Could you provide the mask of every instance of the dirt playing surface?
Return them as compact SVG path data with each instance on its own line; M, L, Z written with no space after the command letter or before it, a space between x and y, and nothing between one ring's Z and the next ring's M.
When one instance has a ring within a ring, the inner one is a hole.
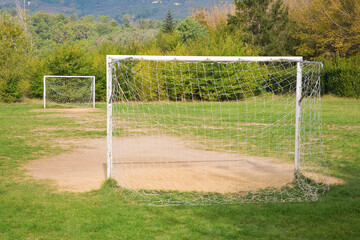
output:
M270 158L242 156L237 154L202 150L191 148L191 142L187 142L178 137L166 136L140 136L133 137L114 138L115 147L114 154L114 169L114 177L118 182L120 186L133 189L173 190L190 191L218 192L220 193L253 190L268 187L280 187L290 183L293 179L293 164L282 163ZM66 153L32 162L25 165L30 174L36 178L56 180L59 190L72 191L88 191L99 188L106 178L106 139L92 139L84 141L74 142L74 145L85 146ZM312 173L313 178L330 184L339 183L338 179Z
M69 152L64 153L51 157L31 162L25 165L25 169L28 169L30 175L40 179L51 179L56 180L58 187L60 191L88 191L98 189L106 178L106 140L102 139L91 139L84 141L74 141L72 145L84 146Z

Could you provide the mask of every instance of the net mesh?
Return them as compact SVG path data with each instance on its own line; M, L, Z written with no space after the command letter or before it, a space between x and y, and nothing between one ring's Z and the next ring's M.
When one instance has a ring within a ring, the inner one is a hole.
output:
M149 204L161 205L178 204L220 204L245 202L292 201L316 201L320 193L327 189L327 171L321 134L320 101L320 74L322 67L321 63L311 62L302 62L302 85L303 91L301 121L301 151L300 172L294 172L296 82L297 62L291 61L247 62L146 61L128 59L110 63L112 74L112 149L113 159L111 177L117 181L122 192L128 199Z
M91 76L87 77L61 76L47 76L44 77L46 93L46 100L45 98L46 107L93 107L94 101L94 77Z

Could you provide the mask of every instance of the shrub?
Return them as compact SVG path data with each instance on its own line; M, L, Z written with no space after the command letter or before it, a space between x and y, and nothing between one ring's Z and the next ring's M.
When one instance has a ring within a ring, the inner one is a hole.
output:
M198 38L203 38L206 36L207 32L207 30L197 21L193 18L192 17L188 17L184 20L179 22L176 28L176 29L181 37L181 38L184 43L190 40L194 40Z
M21 23L19 18L13 16L7 12L3 11L0 11L0 70L0 101L9 102L16 102L21 100L22 94L19 83L22 82L22 87L26 92L26 84L24 79L26 75L26 66L29 60L30 42Z
M20 76L16 73L11 73L0 85L0 100L7 103L18 102L22 100L22 93L20 87L19 89Z
M84 45L77 43L66 43L56 47L55 51L50 53L46 58L45 63L45 67L47 70L49 75L90 75L91 71L92 59L90 59L90 55L87 51L86 47Z
M181 42L181 40L179 35L177 32L169 33L159 32L156 36L156 43L157 47L161 50L162 54L167 54L175 49Z
M29 71L30 86L29 91L29 96L32 98L42 98L43 96L43 76L45 75L44 70L44 62L37 58L33 58L32 62L29 65L28 71Z
M351 97L360 98L360 55L356 55L358 56L351 57L347 59L343 58L339 58L334 61L325 61L323 74L322 77L322 84L323 88L322 90L322 94L333 94L340 97Z

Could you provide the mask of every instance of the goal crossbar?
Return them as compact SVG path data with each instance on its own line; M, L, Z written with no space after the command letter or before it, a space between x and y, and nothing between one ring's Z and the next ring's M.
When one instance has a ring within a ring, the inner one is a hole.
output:
M208 56L168 56L136 55L107 55L107 59L109 60L109 63L119 60L133 60L156 61L193 61L208 62L206 61L215 62L230 62L234 61L255 62L260 62L281 61L289 61L298 62L303 61L303 57L295 57L289 56L279 57L275 56L263 57L249 57L245 56L233 57Z
M95 76L69 76L53 75L47 75L43 76L46 78L50 77L57 78L95 78Z

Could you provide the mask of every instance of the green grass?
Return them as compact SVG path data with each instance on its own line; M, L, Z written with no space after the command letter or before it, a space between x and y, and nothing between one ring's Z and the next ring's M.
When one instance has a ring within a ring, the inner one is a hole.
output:
M39 111L41 104L20 104L10 105L0 104L0 239L359 239L360 233L360 127L360 100L336 98L327 96L322 99L323 132L325 140L329 170L332 175L343 179L346 184L334 186L316 202L290 203L252 203L233 205L154 207L125 204L127 200L108 181L100 190L84 193L60 193L47 181L36 181L27 177L21 167L25 162L66 151L70 149L56 145L57 139L94 138L105 136L104 125L102 117L105 113L104 106L94 112L89 120L86 131L83 124L63 113Z
M183 136L189 136L197 139L197 143L201 142L208 149L224 151L233 151L248 155L268 157L273 157L281 160L285 159L292 162L294 158L295 118L295 102L293 97L284 97L280 98L275 95L266 95L245 101L219 102L180 102L175 103L167 102L147 102L149 103L136 102L133 104L114 104L113 106L116 110L113 115L113 119L121 122L115 125L126 125L126 129L131 129L126 132L123 128L118 128L116 135L129 135L144 134L144 130L137 133L130 130L134 128L145 130L150 134L167 134ZM303 115L311 115L314 124L314 118L312 115L316 114L317 110L312 101L303 103ZM302 124L302 132L305 139L319 129L309 131L310 125ZM311 145L313 149L319 148L320 142Z

